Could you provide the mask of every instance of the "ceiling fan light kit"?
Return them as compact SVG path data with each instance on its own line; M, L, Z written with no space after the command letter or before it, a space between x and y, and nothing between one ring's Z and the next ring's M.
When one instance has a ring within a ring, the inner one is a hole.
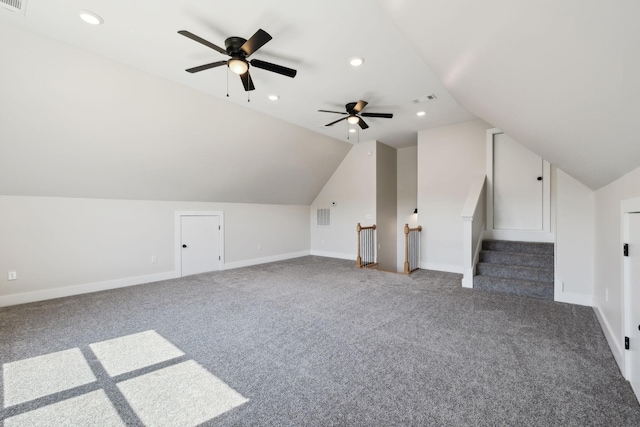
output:
M241 59L236 58L232 58L234 59L229 60L227 65L230 70L236 74L241 75L247 72L249 67L247 62Z

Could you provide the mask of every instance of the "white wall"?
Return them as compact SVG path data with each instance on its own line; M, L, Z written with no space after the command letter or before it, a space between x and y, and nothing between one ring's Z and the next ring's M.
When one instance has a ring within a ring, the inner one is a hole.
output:
M403 228L405 224L409 224L409 227L414 228L419 225L417 220L418 216L413 213L417 206L417 146L402 148L397 150L397 224L396 228L397 232L397 271L404 271L404 252L405 240Z
M193 202L140 201L11 196L0 196L0 304L5 305L175 277L174 255L176 246L174 225L176 211L222 211L224 215L224 269L304 255L309 253L309 207L297 205L272 205ZM8 282L6 274L9 269L17 271L18 280ZM157 255L157 263L151 263L151 255ZM75 289L60 289L75 286Z
M556 192L555 257L556 270L555 275L557 283L556 287L555 300L559 301L591 306L593 302L594 282L595 219L595 193L590 189L575 179L559 169L555 168L554 180Z
M376 148L377 155L376 164L376 221L377 227L376 234L378 247L377 256L377 261L379 265L378 269L389 271L397 271L396 265L397 253L397 232L396 228L397 220L397 154L396 149L381 143L377 141Z
M595 192L595 274L594 295L595 305L604 330L618 364L622 366L623 339L624 335L623 312L623 286L622 263L621 201L633 198L640 197L640 167L628 174Z
M486 130L494 127L480 119L450 126L420 131L418 135L418 177L417 181L418 195L418 222L423 228L421 239L421 268L463 273L463 226L460 215L470 187L475 180L486 174Z
M377 141L371 141L354 145L343 161L325 185L311 205L310 219L311 223L311 254L355 260L357 255L357 236L356 227L358 222L363 226L375 224L376 220L376 149ZM316 227L316 208L331 208L331 227ZM336 202L336 206L331 206L332 202Z

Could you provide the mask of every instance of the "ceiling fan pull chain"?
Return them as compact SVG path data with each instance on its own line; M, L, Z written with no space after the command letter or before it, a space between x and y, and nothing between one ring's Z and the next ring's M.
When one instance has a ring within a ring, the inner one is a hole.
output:
M227 91L226 96L229 97L229 69L227 66L227 74L226 72L227 80L227 84L226 82L227 87Z

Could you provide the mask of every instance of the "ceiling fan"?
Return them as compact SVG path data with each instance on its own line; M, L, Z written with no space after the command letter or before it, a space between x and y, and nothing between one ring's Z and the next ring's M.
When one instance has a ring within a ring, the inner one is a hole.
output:
M251 91L255 89L249 70L250 65L256 68L263 69L293 78L296 76L297 71L293 69L267 62L256 59L248 60L247 58L272 39L272 36L260 28L250 39L246 40L240 37L230 37L225 40L226 50L188 31L182 30L177 32L184 36L202 44L223 54L231 57L231 59L214 62L187 69L185 70L190 73L194 73L221 66L226 64L231 71L239 75L243 84L245 91Z
M323 112L341 114L347 116L330 123L324 126L331 126L341 121L346 120L351 124L358 124L361 129L366 129L369 127L361 117L393 118L393 114L389 113L363 113L362 111L368 103L360 99L358 102L353 102L345 104L346 112L342 112L326 110L318 110L319 112Z

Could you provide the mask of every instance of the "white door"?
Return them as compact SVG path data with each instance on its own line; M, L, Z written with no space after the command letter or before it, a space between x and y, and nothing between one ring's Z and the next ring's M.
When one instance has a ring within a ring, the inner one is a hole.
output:
M629 380L639 400L640 400L640 213L628 213L628 235L627 239L629 254L626 258L627 287L628 293L625 295L628 321L627 332L630 339L630 344L628 356L626 360L629 365L628 370L629 376Z
M493 148L493 229L500 230L512 230L543 231L543 159L505 134L494 134Z
M211 215L195 215L193 216L181 216L181 268L182 266L181 275L184 276L206 272L220 269L220 217Z

